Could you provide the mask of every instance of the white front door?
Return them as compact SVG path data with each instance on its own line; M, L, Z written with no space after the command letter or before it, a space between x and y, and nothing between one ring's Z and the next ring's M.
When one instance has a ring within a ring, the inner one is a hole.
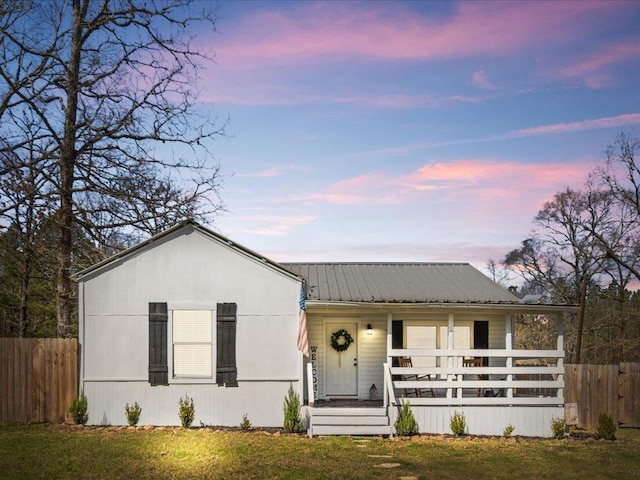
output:
M325 395L329 397L334 396L347 396L354 397L358 395L358 383L357 367L358 361L357 352L358 322L352 321L344 321L340 322L333 322L325 324L325 363L326 367L325 384ZM344 335L339 336L335 335L342 330L346 331L350 335L351 343L346 347L345 339ZM332 344L332 335L339 349L347 348L342 351L337 351Z

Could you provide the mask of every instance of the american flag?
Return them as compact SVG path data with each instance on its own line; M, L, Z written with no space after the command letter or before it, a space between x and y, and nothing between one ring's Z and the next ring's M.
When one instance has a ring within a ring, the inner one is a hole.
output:
M299 323L297 343L297 348L304 356L309 357L309 347L307 334L306 315L306 304L305 300L306 292L306 285L304 281L301 285L300 297L299 302Z

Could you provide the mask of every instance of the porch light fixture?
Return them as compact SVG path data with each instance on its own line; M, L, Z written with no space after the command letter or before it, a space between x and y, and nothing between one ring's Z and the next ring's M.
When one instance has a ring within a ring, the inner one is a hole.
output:
M371 324L369 324L371 323L367 324L367 335L369 335L369 336L373 334L373 329Z

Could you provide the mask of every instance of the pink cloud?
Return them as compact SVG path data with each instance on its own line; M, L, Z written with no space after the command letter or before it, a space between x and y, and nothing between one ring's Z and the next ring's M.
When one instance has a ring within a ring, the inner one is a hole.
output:
M496 206L508 199L527 197L528 201L538 202L539 206L565 185L580 186L584 180L589 168L585 161L548 163L544 164L528 164L490 159L464 159L453 162L426 164L412 172L394 176L382 171L368 173L336 182L322 192L310 194L298 199L316 202L320 201L340 205L412 205L433 202L462 202L468 209L487 208L489 204Z
M244 19L238 30L243 35L234 37L216 49L219 58L233 59L244 64L247 57L262 62L283 61L294 57L308 62L319 56L359 57L385 59L433 59L470 56L480 54L501 55L540 45L542 28L547 43L564 41L579 32L588 30L587 25L600 20L609 13L624 10L624 5L614 2L462 2L450 17L421 15L398 4L367 4L365 8L355 3L320 2L299 4L286 12L278 10L263 10Z
M317 216L311 215L287 215L255 214L251 215L235 214L230 219L227 226L227 230L234 234L253 234L269 236L287 236L292 228L309 224L317 220Z
M630 113L610 117L562 123L544 125L516 130L502 134L476 138L465 138L456 140L427 143L418 143L362 152L358 156L403 155L417 151L439 147L469 144L517 138L522 138L571 132L577 132L607 128L617 128L640 125L640 113Z
M237 174L237 176L242 177L269 178L281 176L290 171L309 171L309 168L302 167L295 165L282 165L268 168L260 171L251 173Z
M552 124L516 130L498 138L517 138L551 134L573 132L597 129L606 128L616 128L640 124L640 113L632 113L615 116L576 122Z
M488 78L486 72L482 70L474 72L472 75L471 82L472 85L482 89L494 90L496 87Z
M583 80L586 86L593 88L600 88L610 86L615 83L615 77L612 71L614 66L632 60L640 60L640 39L636 38L632 43L622 43L610 46L603 50L590 54L581 60L562 68L552 71L553 75L563 78L568 78L572 79L577 78Z

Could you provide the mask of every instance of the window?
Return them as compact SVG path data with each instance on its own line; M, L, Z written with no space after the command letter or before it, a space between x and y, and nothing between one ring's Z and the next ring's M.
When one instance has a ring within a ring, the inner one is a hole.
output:
M172 328L173 350L173 377L189 377L212 378L212 314L210 310L174 310Z
M407 349L423 349L436 350L436 326L406 326L407 340ZM417 356L412 358L413 367L436 367L436 357L421 357Z

